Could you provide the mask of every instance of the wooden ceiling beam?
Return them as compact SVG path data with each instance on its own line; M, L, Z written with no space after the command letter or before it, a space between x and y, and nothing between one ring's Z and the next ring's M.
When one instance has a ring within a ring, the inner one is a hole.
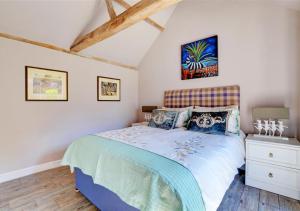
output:
M112 0L105 0L108 12L109 15L111 19L113 19L117 16L115 12L113 7Z
M182 0L142 0L137 3L113 19L107 22L93 31L87 34L80 39L71 46L71 51L78 52L89 47L94 44L114 35L115 34L142 20L143 20L155 13L167 7Z
M89 56L84 55L76 53L66 49L50 44L31 40L21 37L13 35L2 33L0 31L0 38L4 38L8 39L25 43L41 47L46 48L57 51L65 53L70 54L84 58L90 59L113 65L128 69L135 70L137 70L137 67L136 67L118 62L99 57Z
M147 23L161 31L164 31L164 27L163 27L153 20L149 18L147 18L143 21L147 22ZM126 2L127 1L121 0L113 0L116 2L126 9L128 9L132 6Z

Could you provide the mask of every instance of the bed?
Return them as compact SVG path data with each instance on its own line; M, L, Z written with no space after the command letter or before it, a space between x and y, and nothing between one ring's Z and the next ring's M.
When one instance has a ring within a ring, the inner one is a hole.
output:
M244 134L227 136L207 134L189 131L184 128L179 128L168 130L143 126L137 126L123 129L104 132L83 137L72 143L66 152L62 163L71 167L75 171L76 181L76 188L92 202L95 206L103 211L170 210L193 210L197 211L206 210L216 210L221 202L224 195L237 173L237 169L244 164ZM238 85L222 87L195 89L171 90L164 92L164 106L172 108L178 108L190 106L219 107L217 106L239 105L240 94Z

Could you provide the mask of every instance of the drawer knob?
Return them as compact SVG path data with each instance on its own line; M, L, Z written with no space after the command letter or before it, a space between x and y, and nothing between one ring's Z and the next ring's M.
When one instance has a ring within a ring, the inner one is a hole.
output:
M270 152L269 155L270 158L273 158L273 153Z
M269 178L273 178L273 174L271 173L268 174Z

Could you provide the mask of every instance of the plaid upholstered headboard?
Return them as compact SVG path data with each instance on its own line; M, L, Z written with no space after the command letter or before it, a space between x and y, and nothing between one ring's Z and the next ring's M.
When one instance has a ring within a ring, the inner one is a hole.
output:
M237 84L232 86L216 87L207 88L187 89L175 90L171 90L165 91L164 96L164 107L178 108L191 106L214 107L223 106L236 105L240 105L240 88Z

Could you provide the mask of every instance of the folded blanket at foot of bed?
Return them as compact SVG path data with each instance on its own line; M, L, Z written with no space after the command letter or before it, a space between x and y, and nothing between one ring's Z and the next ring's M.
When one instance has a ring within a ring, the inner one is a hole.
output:
M124 201L128 204L142 211L146 210L149 211L170 211L168 210L177 211L204 211L205 209L200 189L197 182L189 170L175 161L151 152L129 145L102 137L90 135L79 139L71 144L65 153L62 164L71 166L72 171L76 167L81 169L83 173L92 177L95 184L101 185L114 192Z

